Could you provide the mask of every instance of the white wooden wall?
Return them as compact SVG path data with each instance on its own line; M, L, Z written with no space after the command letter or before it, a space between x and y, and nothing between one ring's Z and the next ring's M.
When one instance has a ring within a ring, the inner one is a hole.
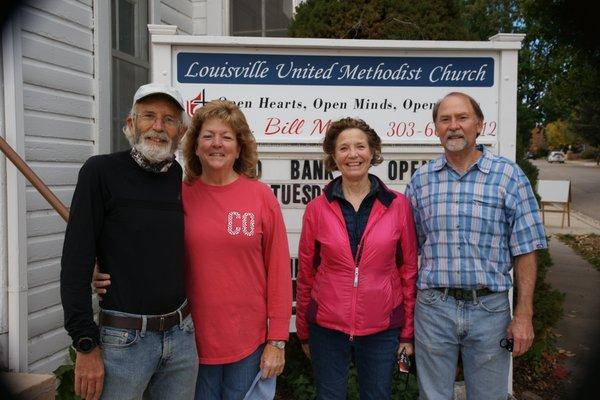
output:
M20 11L23 89L24 153L26 161L65 204L69 206L79 170L83 162L94 153L94 101L93 80L94 76L93 19L92 0L28 0ZM60 258L66 224L29 183L26 187L26 204L28 315L28 369L33 372L48 372L64 362L70 340L63 328L63 317L59 288Z
M160 19L162 24L173 25L177 25L179 34L194 34L194 11L196 2L189 0L161 0L160 9Z
M16 133L21 155L64 204L69 206L79 170L84 161L95 153L107 151L105 144L110 130L102 126L102 119L107 127L111 125L98 99L105 95L94 80L110 68L110 61L104 48L94 47L94 30L109 29L111 21L95 21L94 5L107 0L25 0L14 19L16 28L14 67L19 81L14 83L20 100L15 102L20 130ZM0 366L10 366L10 353L21 371L50 372L67 361L67 350L70 340L64 329L59 286L60 260L66 224L28 182L22 187L8 189L6 165L2 156L0 165ZM150 9L154 10L157 20L164 24L177 25L181 34L224 34L228 31L226 14L228 6L228 0L149 0ZM22 309L24 320L18 326L26 331L27 342L21 345L26 351L26 357L19 356L19 350L9 351L15 345L15 337L26 338L20 333L12 333L12 345L8 343L8 325L7 274L9 259L7 241L12 229L6 221L8 191L13 190L22 206L17 207L17 220L24 220L17 232L25 232L19 241L18 257L28 272L18 288L27 294ZM0 71L0 126L5 133L4 107L2 103L5 98L2 71ZM0 50L0 66L2 66L2 54Z
M6 368L8 365L7 339L8 341L8 321L7 280L8 276L7 265L7 233L6 208L6 160L4 156L0 154L0 367ZM2 34L0 30L0 131L0 135L5 139L6 125L4 115L4 82L3 65L2 42Z
M229 31L229 21L228 17L229 7L229 0L160 0L156 18L154 18L155 23L177 26L177 34L202 35L228 35Z

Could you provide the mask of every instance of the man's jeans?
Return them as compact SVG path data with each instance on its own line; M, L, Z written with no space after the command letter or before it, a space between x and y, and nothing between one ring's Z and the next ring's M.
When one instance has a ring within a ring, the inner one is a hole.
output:
M196 385L195 400L242 400L252 385L255 378L260 370L260 363L265 344L258 347L253 353L239 361L233 363L212 365L202 364L199 367Z
M501 339L507 336L506 330L511 318L507 292L494 293L472 300L456 300L437 290L418 290L415 314L415 333L417 373L419 385L420 399L427 400L453 399L453 388L459 351L462 355L463 369L468 399L473 400L493 399L498 400L506 400L508 395L508 380L510 353L499 345Z
M105 375L102 399L163 399L193 399L198 365L193 323L190 314L181 323L166 331L132 330L101 326L100 331L102 355L105 369ZM125 316L136 316L136 315L119 312L104 310L106 314Z
M351 342L349 335L342 332L321 327L315 324L310 324L310 330L309 345L317 392L317 400L343 400L347 399L348 373L351 358L352 348L354 352L355 364L357 368L359 392L361 400L377 400L390 398L394 365L397 359L397 351L399 343L399 329L392 329L366 336L355 336Z

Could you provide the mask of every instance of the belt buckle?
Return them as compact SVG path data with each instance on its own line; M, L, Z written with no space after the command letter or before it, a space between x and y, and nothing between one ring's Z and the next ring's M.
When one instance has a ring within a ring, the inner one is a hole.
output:
M164 325L165 317L163 316L160 317L159 326L159 331L163 331L164 329Z

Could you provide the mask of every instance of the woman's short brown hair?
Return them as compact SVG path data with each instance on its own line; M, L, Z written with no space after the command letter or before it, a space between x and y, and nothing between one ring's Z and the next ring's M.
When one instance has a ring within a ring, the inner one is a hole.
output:
M212 100L200 108L195 111L191 124L186 133L184 138L183 149L183 155L185 166L185 181L190 184L202 174L202 166L199 158L196 154L197 144L198 137L203 124L210 119L217 119L227 124L235 134L240 149L240 153L233 166L234 171L247 177L253 179L257 179L257 166L258 158L256 142L244 115L237 105L231 101L223 100Z
M325 166L328 171L334 171L339 170L334 159L335 147L338 136L344 131L348 129L356 128L364 132L367 137L369 147L373 153L371 164L374 166L380 164L383 160L381 152L381 140L373 128L372 128L362 119L346 117L332 123L327 130L325 136L323 143L323 150L325 153Z

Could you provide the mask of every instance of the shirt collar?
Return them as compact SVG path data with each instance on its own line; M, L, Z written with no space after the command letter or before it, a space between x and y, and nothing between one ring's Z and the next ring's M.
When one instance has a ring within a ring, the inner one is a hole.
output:
M492 155L491 151L484 146L480 144L476 145L476 149L482 152L481 156L478 159L475 164L480 171L484 173L489 173L491 168L492 162ZM448 163L445 155L443 155L434 161L433 170L437 172L444 168Z
M175 157L174 155L171 157L161 162L157 163L152 163L147 160L140 151L133 147L132 148L130 154L134 161L143 169L150 172L157 173L163 173L167 171L174 161Z
M332 182L332 195L334 198L345 199L342 188L341 179L337 180L337 179ZM369 178L371 186L369 192L365 198L378 194L380 189L378 180L373 176L369 174Z

